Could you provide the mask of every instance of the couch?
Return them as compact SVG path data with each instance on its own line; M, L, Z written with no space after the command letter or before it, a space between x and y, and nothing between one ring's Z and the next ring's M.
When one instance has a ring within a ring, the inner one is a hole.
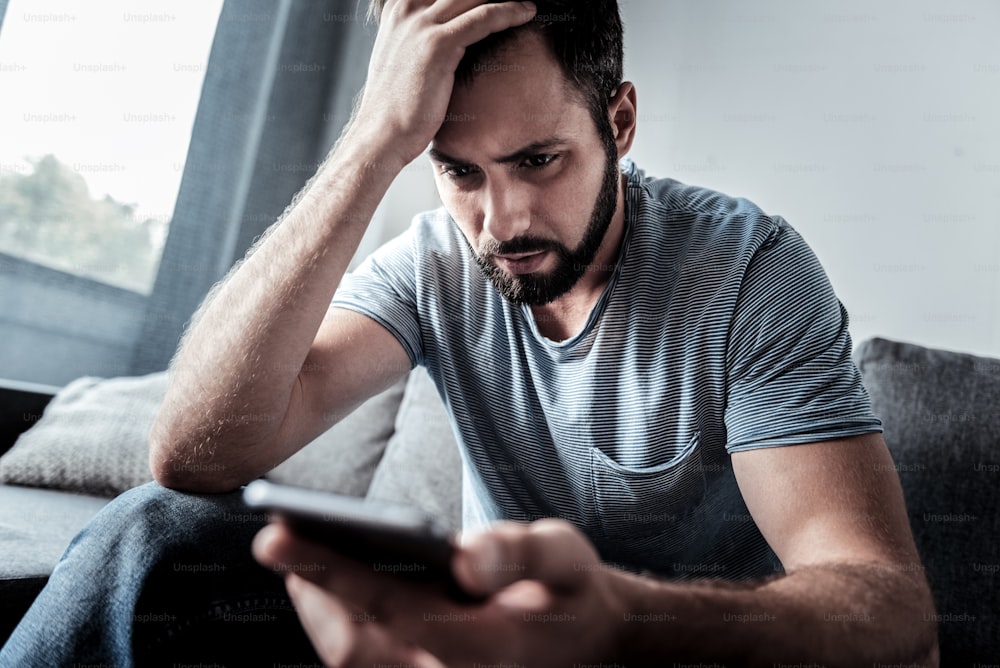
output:
M855 354L903 484L912 528L936 598L943 666L972 665L1000 657L1000 596L996 583L1000 560L1000 360L934 349L882 339L871 339L858 346ZM4 640L42 586L71 537L114 495L150 479L144 439L167 381L164 373L134 378L80 379L59 390L0 382L0 482L0 643ZM446 413L427 374L421 369L363 405L266 477L280 482L420 506L458 528L461 515L461 463Z

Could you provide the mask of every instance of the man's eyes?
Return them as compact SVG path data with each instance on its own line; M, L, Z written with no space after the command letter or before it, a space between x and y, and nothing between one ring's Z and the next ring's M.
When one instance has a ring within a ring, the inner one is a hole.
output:
M535 169L544 167L552 163L558 156L557 154L539 154L528 157L524 160L521 165L522 166Z
M440 172L447 177L454 179L461 179L469 176L475 172L475 167L468 165L440 165Z
M454 180L461 180L478 173L479 169L475 165L443 164L439 166L440 174ZM541 169L551 164L558 158L558 154L537 154L526 158L516 165L516 169Z

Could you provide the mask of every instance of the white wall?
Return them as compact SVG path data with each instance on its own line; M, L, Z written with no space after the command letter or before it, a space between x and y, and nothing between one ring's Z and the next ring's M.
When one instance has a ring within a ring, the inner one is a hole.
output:
M794 0L759 0L749 3L721 0L621 0L626 29L626 78L637 83L640 123L633 158L648 172L747 197L795 225L818 254L851 316L855 342L877 335L934 346L1000 356L1000 37L1000 3L990 0L945 3L920 0L805 2Z
M353 269L366 257L383 243L405 230L415 214L441 207L441 201L437 193L431 164L427 156L421 156L407 166L395 180L378 208L349 268Z
M648 172L746 197L789 220L815 249L852 318L851 330L856 343L873 335L1000 357L1000 37L1000 3L990 0L944 3L919 0L804 2L797 0L620 0L626 27L626 77L638 85L639 127L633 158ZM361 252L405 227L414 212L439 206L427 160L421 157L395 183Z

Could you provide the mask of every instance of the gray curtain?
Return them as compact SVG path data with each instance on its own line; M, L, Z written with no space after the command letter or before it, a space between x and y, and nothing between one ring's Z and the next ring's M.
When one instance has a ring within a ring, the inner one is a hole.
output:
M364 79L375 28L364 23L364 8L355 0L229 0L223 7L209 62L184 173L159 272L133 353L129 372L136 375L166 368L185 326L208 290L243 256L250 245L275 220L313 172L338 135Z

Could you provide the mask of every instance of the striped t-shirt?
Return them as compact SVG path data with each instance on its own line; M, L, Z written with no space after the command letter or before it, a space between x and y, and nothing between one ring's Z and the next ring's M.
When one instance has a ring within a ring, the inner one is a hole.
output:
M620 164L627 177L624 242L612 276L581 333L557 343L541 336L529 308L504 301L478 267L456 225L444 208L417 216L405 233L386 244L343 280L332 304L371 316L396 336L415 365L425 365L447 407L462 454L464 473L463 515L466 528L501 519L565 518L582 529L606 561L671 577L709 576L739 579L771 573L780 566L750 517L736 485L729 454L736 451L833 439L881 430L852 359L847 317L814 253L782 218L765 214L751 202L669 180L648 179L629 159Z

